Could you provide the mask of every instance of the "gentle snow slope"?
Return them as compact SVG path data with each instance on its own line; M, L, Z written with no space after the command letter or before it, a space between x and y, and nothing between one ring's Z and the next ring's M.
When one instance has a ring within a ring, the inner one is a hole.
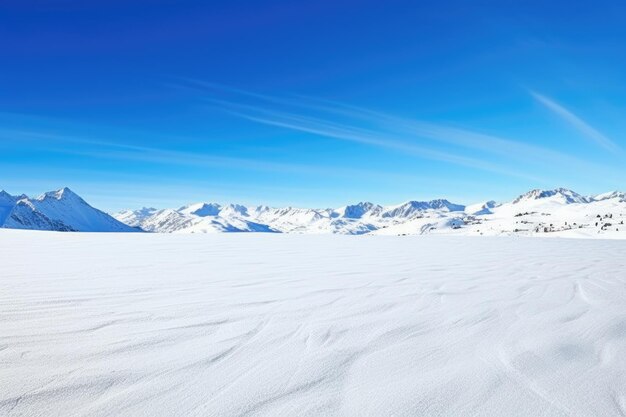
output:
M626 241L431 236L413 237L253 234L190 235L154 234L77 234L0 230L0 416L453 416L624 416L626 407Z

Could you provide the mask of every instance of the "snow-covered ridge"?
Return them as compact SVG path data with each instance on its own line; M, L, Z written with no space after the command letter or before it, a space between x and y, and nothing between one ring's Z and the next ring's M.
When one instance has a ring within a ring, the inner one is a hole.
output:
M583 196L571 190L562 188L551 190L545 190L535 189L521 195L512 202L514 204L518 204L527 201L545 199L555 199L567 204L576 203L588 203L595 200L593 197L589 198Z
M13 196L4 191L0 191L0 227L3 228L60 231L107 232L129 232L138 230L87 204L83 199L66 187L55 191L47 192L35 198L30 198L24 195Z
M91 206L67 187L56 191L47 192L36 198L30 198L24 195L14 196L0 190L0 227L9 228L66 231L138 231L169 233L210 233L243 232L332 234L380 234L397 235L439 233L474 235L525 235L626 238L626 193L615 191L594 196L584 196L568 189L532 190L519 196L510 202L499 203L490 201L469 205L456 204L444 199L425 201L409 201L398 205L384 206L370 202L361 202L337 208L312 208L253 206L204 202L169 209L142 208L138 210L125 210L111 216Z

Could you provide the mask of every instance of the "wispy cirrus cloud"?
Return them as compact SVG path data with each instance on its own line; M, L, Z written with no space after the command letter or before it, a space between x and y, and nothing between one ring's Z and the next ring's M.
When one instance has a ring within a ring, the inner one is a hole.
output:
M603 173L607 168L550 148L452 126L404 118L338 102L303 96L277 97L190 79L186 88L197 88L199 93L204 93L202 99L212 105L211 110L218 110L254 122L317 135L325 137L393 150L418 157L476 169L502 175L530 180L537 183L548 182L534 174L538 165L553 169L557 164L569 169L592 170ZM515 169L521 162L523 169Z
M30 141L35 145L32 149L48 152L86 157L96 159L151 163L151 164L205 168L234 169L255 172L261 172L342 178L374 178L391 181L420 181L421 179L414 175L369 169L365 169L272 161L255 158L249 158L217 155L147 146L137 145L99 138L60 134L30 129L5 129L0 129L0 141Z
M572 112L554 100L546 96L533 91L529 92L536 100L561 118L577 130L592 142L611 152L621 152L621 148L612 140Z
M589 166L588 162L562 152L542 146L534 145L520 141L466 129L454 126L431 123L419 120L409 119L346 104L317 99L308 97L315 102L327 103L326 107L319 107L340 115L346 115L357 119L373 121L380 126L392 131L401 131L410 140L427 139L437 142L453 145L472 150L479 151L521 161L532 162L540 161L551 164L558 163L579 166Z
M211 100L220 104L222 110L244 119L263 124L345 141L397 151L403 154L481 170L508 176L530 180L542 183L542 179L524 172L514 170L491 162L454 153L440 150L405 141L387 132L366 129L350 125L337 123L327 120L284 112L272 111L259 107L243 106L233 103Z

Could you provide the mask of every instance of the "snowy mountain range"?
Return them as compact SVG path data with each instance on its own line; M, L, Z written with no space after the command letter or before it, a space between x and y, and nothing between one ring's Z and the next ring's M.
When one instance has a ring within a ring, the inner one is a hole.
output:
M411 201L397 206L385 207L368 202L364 202L335 209L314 209L289 207L281 208L273 208L266 206L247 207L235 204L221 205L214 203L198 203L175 209L157 210L149 207L134 211L123 211L114 215L119 220L127 224L151 232L198 232L203 233L226 232L261 232L362 234L378 230L385 227L402 223L415 218L444 216L452 212L462 213L465 207L445 200Z
M626 227L620 228L626 218L626 193L614 192L591 196L584 196L567 189L560 188L552 190L532 190L507 203L485 202L466 206L452 203L444 199L428 201L411 201L395 206L382 206L367 201L338 208L316 209L305 208L256 206L249 207L235 204L198 203L175 209L158 210L151 208L123 211L114 215L120 221L149 232L190 233L246 232L370 234L405 235L409 234L448 233L472 235L531 235L597 237L626 237Z
M469 235L529 235L626 238L626 193L617 191L593 196L584 196L568 189L532 190L509 202L501 203L490 201L465 206L442 199L427 201L410 201L396 206L382 206L367 201L338 208L317 209L286 207L250 206L201 202L174 209L143 208L138 210L127 210L110 215L92 207L67 187L32 199L24 195L12 196L4 191L0 192L0 227L9 228L64 231L123 232L139 231L167 233L214 233L237 232L369 234L402 235L451 233Z

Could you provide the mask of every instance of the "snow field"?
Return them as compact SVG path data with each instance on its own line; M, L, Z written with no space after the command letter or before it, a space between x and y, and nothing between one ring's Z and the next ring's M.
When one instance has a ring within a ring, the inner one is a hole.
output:
M626 411L626 242L618 240L530 239L516 237L283 235L269 234L220 234L214 235L65 233L0 230L0 416L563 416L622 416Z

